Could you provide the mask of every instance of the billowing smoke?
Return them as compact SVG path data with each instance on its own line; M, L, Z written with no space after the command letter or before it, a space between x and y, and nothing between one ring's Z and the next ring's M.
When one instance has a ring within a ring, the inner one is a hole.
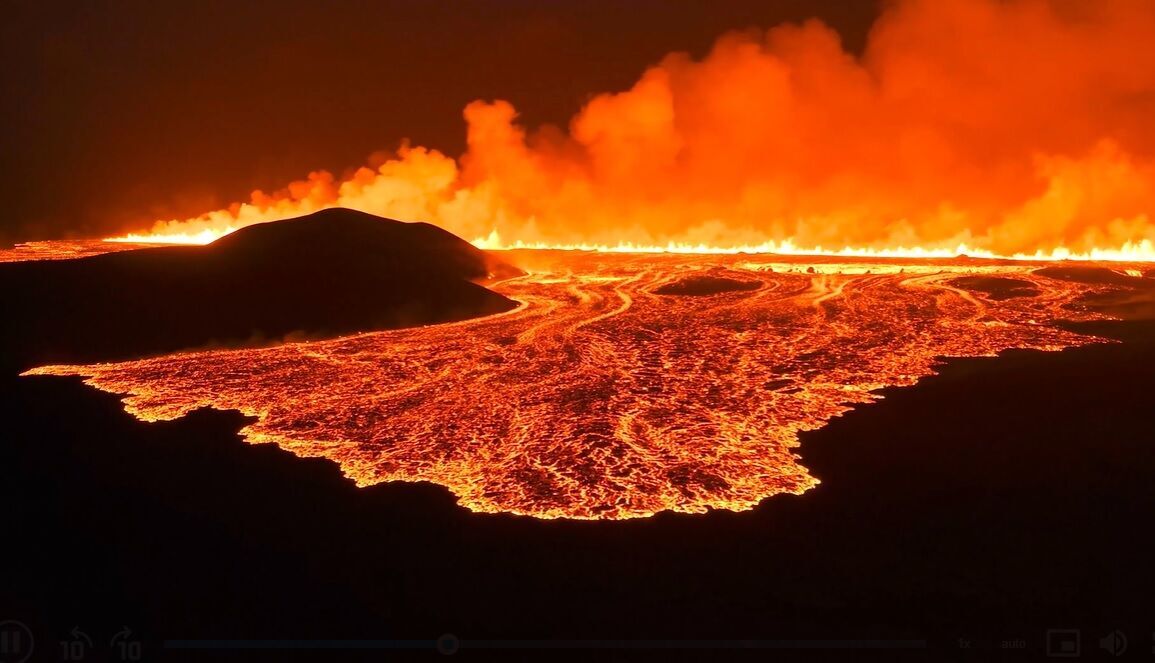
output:
M254 193L252 201L186 221L159 222L153 233L219 233L223 229L339 205L406 220L429 220L469 239L489 237L511 242L747 245L788 239L800 247L952 247L963 244L1002 253L1109 248L1155 239L1148 213L1155 210L1155 4L1147 0L904 0L888 4L872 28L861 57L845 51L836 32L818 21L724 35L700 62L675 52L646 71L629 91L597 95L571 120L568 129L522 127L510 103L475 101L465 108L469 150L457 161L434 150L406 145L343 180L319 171L275 194Z

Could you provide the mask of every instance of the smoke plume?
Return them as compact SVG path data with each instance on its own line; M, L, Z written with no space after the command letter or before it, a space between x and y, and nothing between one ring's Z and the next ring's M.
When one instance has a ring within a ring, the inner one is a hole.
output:
M255 192L250 201L194 219L158 222L150 232L216 235L227 229L338 205L405 220L428 220L462 236L506 243L665 245L670 242L730 246L789 241L800 247L952 247L962 244L1003 254L1069 249L1116 248L1155 239L1155 125L1155 4L1144 0L906 0L889 3L873 25L861 56L846 52L837 33L817 20L724 35L701 61L675 52L645 71L630 90L594 96L566 127L526 128L506 101L474 101L464 109L469 149L457 160L429 148L405 144L343 179L319 171L272 194Z

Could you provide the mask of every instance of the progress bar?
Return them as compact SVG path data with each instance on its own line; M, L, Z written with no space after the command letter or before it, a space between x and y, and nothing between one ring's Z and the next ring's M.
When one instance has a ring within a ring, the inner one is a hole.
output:
M294 639L256 640L248 639L226 640L164 640L164 649L202 650L358 650L395 649L418 650L423 649L444 651L448 644L453 650L478 649L498 650L503 649L529 649L548 650L571 649L599 650L646 649L686 650L703 649L864 650L903 650L926 649L927 640L834 640L826 639L804 640L643 640L611 639L550 640L546 639L456 640L448 641L444 636L437 640L300 640Z

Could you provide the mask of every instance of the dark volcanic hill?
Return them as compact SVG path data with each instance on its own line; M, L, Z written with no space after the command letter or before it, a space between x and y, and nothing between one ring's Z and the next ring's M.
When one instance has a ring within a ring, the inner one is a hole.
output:
M473 282L496 276L510 276L521 272L446 231L425 223L406 223L345 209L329 209L306 216L247 227L205 246L151 248L70 260L0 264L0 289L4 294L4 326L0 333L0 364L24 367L48 363L115 360L206 346L268 344L289 336L315 338L355 332L458 320L508 310L516 303Z

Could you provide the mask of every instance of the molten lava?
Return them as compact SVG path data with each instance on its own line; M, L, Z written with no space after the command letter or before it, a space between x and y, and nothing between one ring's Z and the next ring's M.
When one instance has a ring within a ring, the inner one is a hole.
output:
M113 252L144 248L166 243L151 238L145 242L113 242L97 240L53 240L26 242L18 244L9 249L0 249L0 263L45 260L62 260L79 258Z
M910 384L932 373L941 356L990 356L1009 348L1054 350L1100 341L1058 328L1054 321L1101 317L1078 306L1080 296L1120 286L1084 284L1041 275L1029 264L966 260L841 260L759 256L545 252L524 251L510 257L532 273L497 284L493 289L522 303L511 312L459 323L374 333L269 348L188 353L114 364L41 367L30 375L79 375L96 388L125 396L125 409L144 421L171 420L202 407L237 410L256 419L241 432L249 443L271 442L299 456L330 458L360 487L387 481L429 481L449 488L471 511L518 513L543 518L616 519L643 517L664 510L699 514L709 509L744 510L777 493L801 493L817 485L797 454L799 432L817 428L855 405L875 400L881 387Z

